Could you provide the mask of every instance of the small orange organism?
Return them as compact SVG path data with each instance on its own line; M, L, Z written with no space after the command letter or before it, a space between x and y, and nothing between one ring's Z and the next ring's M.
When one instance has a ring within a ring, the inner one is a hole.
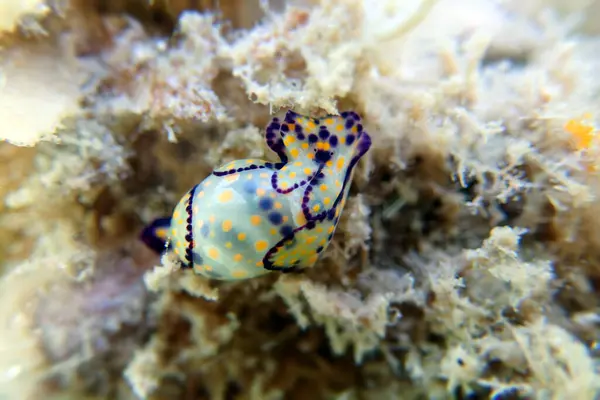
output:
M596 129L592 122L591 124L592 116L590 113L585 113L579 118L570 120L565 124L564 129L572 135L578 149L579 150L587 149L591 146L592 142L596 135Z

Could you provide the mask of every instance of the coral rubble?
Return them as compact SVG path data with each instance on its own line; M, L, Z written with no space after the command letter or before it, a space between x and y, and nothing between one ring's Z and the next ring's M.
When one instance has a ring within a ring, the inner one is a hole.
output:
M600 44L597 2L454 0L434 0L156 1L5 0L0 6L0 151L2 161L0 223L0 399L78 398L147 399L453 399L476 398L597 399L600 395L600 195L599 95ZM263 138L268 119L288 109L318 115L354 108L363 118L374 145L356 171L349 201L331 246L313 269L301 275L272 274L244 282L211 282L180 268L171 255L155 256L137 240L138 231L152 219L170 213L182 194L220 164L240 158L273 157Z

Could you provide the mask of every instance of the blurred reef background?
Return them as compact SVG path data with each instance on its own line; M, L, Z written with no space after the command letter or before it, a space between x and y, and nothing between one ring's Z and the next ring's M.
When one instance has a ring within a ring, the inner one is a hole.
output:
M0 272L0 400L77 399L254 399L558 399L594 400L600 398L600 144L600 1L578 0L276 0L0 0L0 8ZM246 157L274 158L264 142L264 129L271 117L289 110L317 115L353 109L363 117L374 146L360 163L342 221L331 246L311 272L292 276L276 274L237 283L210 282L178 268L168 256L158 257L137 240L139 232L150 220L170 213L181 196L223 162Z

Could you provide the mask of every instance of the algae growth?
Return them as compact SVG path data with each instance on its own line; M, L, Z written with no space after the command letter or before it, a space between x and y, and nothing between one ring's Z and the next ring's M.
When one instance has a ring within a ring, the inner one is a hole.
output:
M182 1L4 1L0 6L0 151L1 163L0 250L0 397L10 399L68 398L155 399L429 399L478 398L595 399L599 396L600 320L600 209L596 199L600 190L598 130L600 49L597 2L448 0L400 1L328 0L186 2ZM332 243L314 268L300 276L275 274L240 282L214 282L181 269L171 253L159 258L138 240L140 230L156 217L170 214L180 197L219 165L238 159L274 157L265 142L265 129L272 117L289 110L316 116L352 109L360 114L374 144L356 170L346 207Z

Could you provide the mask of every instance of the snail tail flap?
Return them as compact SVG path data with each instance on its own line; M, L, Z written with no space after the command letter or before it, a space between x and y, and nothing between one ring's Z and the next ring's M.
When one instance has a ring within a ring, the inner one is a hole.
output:
M171 224L171 217L163 217L154 220L143 229L140 235L140 239L151 249L157 253L160 254L164 252L170 248L168 232Z

